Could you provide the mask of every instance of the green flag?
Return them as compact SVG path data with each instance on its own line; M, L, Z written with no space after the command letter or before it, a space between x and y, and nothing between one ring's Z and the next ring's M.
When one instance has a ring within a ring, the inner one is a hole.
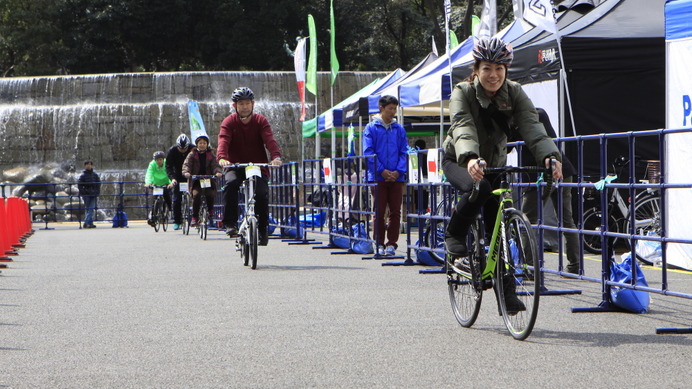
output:
M449 34L450 32L450 40L449 38L450 46L450 50L453 49L459 45L459 43L456 35L454 31L450 29Z
M317 95L317 42L315 22L313 17L310 13L308 16L309 37L309 46L310 48L309 53L306 83L305 88L314 95Z
M330 0L330 31L331 35L330 40L330 54L331 76L331 85L333 86L339 71L339 65L338 60L336 55L335 40L335 22L333 4L333 0Z
M317 121L318 117L308 120L302 122L302 134L303 138L309 138L315 136L315 135L317 131Z
M478 16L474 15L472 15L472 34L473 36L477 36L480 25L480 19Z

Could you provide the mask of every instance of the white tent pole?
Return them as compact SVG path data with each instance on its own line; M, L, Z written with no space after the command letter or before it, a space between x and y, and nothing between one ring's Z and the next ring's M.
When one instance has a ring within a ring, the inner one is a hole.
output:
M317 95L315 95L315 124L316 128L315 137L315 159L320 159L320 145L319 124L319 113L317 105L318 105Z

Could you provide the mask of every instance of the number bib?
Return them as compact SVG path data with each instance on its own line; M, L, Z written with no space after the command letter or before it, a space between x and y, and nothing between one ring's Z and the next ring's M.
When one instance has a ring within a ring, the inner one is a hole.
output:
M185 183L181 183L179 184L179 188L181 192L188 192L188 184L186 181Z
M261 177L261 168L258 166L246 166L245 169L246 178L248 178L254 176Z
M155 196L159 196L163 195L163 188L159 187L154 187L153 190L153 195Z
M210 188L211 186L211 179L207 178L200 180L200 184L201 188Z

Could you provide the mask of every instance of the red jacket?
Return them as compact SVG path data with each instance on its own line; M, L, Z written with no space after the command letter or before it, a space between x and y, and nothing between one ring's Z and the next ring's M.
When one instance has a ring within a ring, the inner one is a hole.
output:
M224 119L221 125L218 137L217 150L217 160L224 159L234 163L268 163L267 150L272 160L281 156L281 152L278 144L273 136L272 129L266 118L260 114L253 114L248 123L244 124L240 119L237 113L233 113ZM263 167L263 173L268 176L268 169Z

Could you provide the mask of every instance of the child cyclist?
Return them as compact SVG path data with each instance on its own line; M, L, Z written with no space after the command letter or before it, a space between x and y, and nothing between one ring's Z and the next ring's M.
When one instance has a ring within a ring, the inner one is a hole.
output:
M184 162L182 171L184 176L188 179L193 197L193 215L191 225L198 225L197 217L199 212L201 195L206 196L209 212L209 220L212 220L213 215L214 201L216 190L216 184L213 180L210 187L206 188L202 188L199 180L192 180L191 176L214 175L218 178L222 176L222 169L217 161L216 156L209 145L209 138L205 135L200 135L195 140L196 147L189 153Z
M162 151L156 151L153 155L153 159L148 166L145 177L145 186L167 186L164 189L164 199L170 210L171 204L171 200L169 188L171 183L166 171L165 162L165 153ZM155 222L153 219L153 208L149 213L147 222L150 226L154 226Z

